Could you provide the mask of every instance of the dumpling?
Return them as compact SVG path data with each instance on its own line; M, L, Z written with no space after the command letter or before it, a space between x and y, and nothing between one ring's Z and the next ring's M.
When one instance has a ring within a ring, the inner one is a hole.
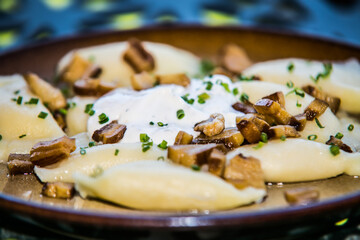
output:
M141 143L120 143L116 144L106 144L87 148L83 148L85 151L82 156L80 146L71 154L69 158L58 163L44 168L39 167L35 167L35 172L42 182L52 182L56 181L73 182L73 174L76 172L80 172L88 175L93 173L96 168L100 167L103 169L107 169L115 165L132 161L145 160L149 159L154 160L166 158L167 152L155 146L146 152L142 152ZM77 140L76 144L84 143L84 133L77 136Z
M330 178L345 173L351 175L360 175L360 153L348 153L340 150L340 154L333 156L328 148L331 146L320 143L301 139L290 139L290 138L285 141L277 140L271 140L259 149L254 148L254 145L247 145L239 148L228 154L226 158L230 159L237 154L241 153L246 156L251 156L260 160L262 169L265 177L265 181L274 182L290 182L307 181Z
M291 81L298 87L310 84L317 86L326 92L341 99L340 108L346 111L354 113L360 113L360 65L358 61L352 60L342 63L332 63L332 70L329 76L323 79L321 78L315 83L310 77L315 77L320 73L324 73L324 67L322 62L316 61L309 61L302 59L281 59L279 60L275 60L257 63L246 69L243 74L246 76L256 75L261 77L261 80L275 83L284 84ZM288 71L288 66L292 63L294 67L292 71Z
M74 174L76 188L83 197L89 196L99 198L132 208L146 210L190 210L194 209L203 210L217 210L233 208L242 205L262 200L266 193L264 189L259 189L250 187L240 190L231 185L220 178L208 173L195 171L191 169L161 161L139 161L118 165L105 171L97 176L91 177L80 173Z
M123 87L131 86L130 82L130 78L134 73L130 66L123 60L122 55L128 46L128 42L116 42L118 43L113 43L80 49L69 52L59 62L57 70L58 73L62 72L69 63L74 53L75 52L85 59L93 59L94 63L98 64L102 69L101 79L108 82L114 82ZM159 74L187 73L191 76L197 73L199 68L199 58L187 51L165 44L148 42L143 42L144 47L153 55L155 62L155 68L154 73Z
M63 136L64 133L45 106L41 102L41 100L30 92L25 81L21 75L14 75L10 76L4 76L0 77L0 107L1 111L0 116L0 134L3 138L0 142L0 161L5 161L10 153L28 153L33 145L40 141L49 140ZM36 99L37 103L35 104L29 104L31 98ZM42 111L43 117L39 116Z

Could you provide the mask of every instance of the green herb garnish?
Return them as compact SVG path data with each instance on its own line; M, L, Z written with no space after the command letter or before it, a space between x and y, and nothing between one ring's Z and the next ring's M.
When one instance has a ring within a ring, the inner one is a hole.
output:
M195 100L191 98L191 99L188 98L189 94L187 94L181 97L185 102L187 102L189 104L193 104Z
M317 135L313 134L311 135L310 135L306 138L309 140L313 141L317 139Z
M109 119L107 115L105 113L101 113L98 117L100 125L101 124L103 124L109 121Z
M178 119L180 119L184 118L185 114L183 109L179 109L176 113Z
M281 141L285 141L286 140L286 136L284 135L283 134L280 138Z
M115 151L114 155L117 156L119 153L119 149L115 149Z
M349 124L348 129L348 131L353 131L354 127L354 125L353 124Z
M214 70L215 66L210 60L203 59L200 63L200 71L203 76L209 75Z
M49 114L45 112L41 112L38 114L38 118L45 119L48 115Z
M0 142L2 139L2 135L0 133Z
M81 155L85 155L86 154L86 150L83 148L81 148L80 153Z
M19 136L20 139L26 137L26 134L23 134Z
M286 86L289 88L293 88L294 87L294 83L291 81L290 81L286 83Z
M144 142L142 143L147 142L151 139L150 138L146 133L141 133L140 136L140 142Z
M257 145L253 147L253 149L257 149L256 150L261 148L266 144L264 142L260 141L259 141Z
M301 107L303 105L297 101L296 105L297 107Z
M248 102L249 101L249 97L246 93L242 93L240 97L240 101L243 102Z
M210 98L210 95L204 92L205 93L203 93L199 95L198 96L198 103L203 104L207 101L206 100Z
M316 118L315 117L315 121L318 127L321 128L325 128L325 127L321 125L320 121Z
M191 165L192 170L196 171L200 171L200 166L199 166L195 164Z
M232 91L233 95L236 96L239 92L238 88L234 88Z
M260 138L263 143L267 143L268 141L268 135L266 133L262 132L261 133Z
M239 81L253 81L255 78L255 76L253 75L249 77L242 75L240 75L237 77Z
M92 109L94 104L87 104L85 107L85 108L84 112L90 115L91 116L93 116L95 113L96 112Z
M287 68L290 73L293 72L293 71L295 67L293 63L291 61L288 66L287 67Z
M15 90L17 91L14 91L15 96L16 95L20 93L20 90Z
M157 146L162 149L167 149L167 141L164 140L159 144Z
M229 87L228 83L225 83L221 82L220 85L224 88L226 92L231 93L231 91Z
M206 88L205 89L209 91L212 89L213 83L209 81L207 81L203 83L206 84Z
M340 139L342 139L344 135L342 133L338 132L337 134L336 132L335 138Z
M298 88L294 88L294 89L287 93L286 96L287 96L292 93L294 93L299 96L303 98L305 97L305 92L302 90Z
M158 160L164 160L166 159L162 156L161 156L156 159Z
M165 124L161 122L157 122L157 124L159 127L163 127L168 125L169 124Z
M39 99L37 98L32 98L27 102L24 103L26 104L33 105L37 105L39 101Z
M329 149L332 155L335 156L339 154L340 153L340 149L339 146L335 145L331 145Z
M95 142L93 141L92 141L88 143L89 148L90 147L94 147L95 146Z
M323 71L323 72L317 74L316 77L310 76L310 77L316 84L320 79L320 78L324 79L328 77L331 74L332 70L332 64L330 63L323 63L324 70Z
M59 112L64 115L67 115L68 111L66 109L62 108L58 110L60 111Z
M154 125L154 122L150 121L149 124L150 125Z
M20 105L21 105L23 97L22 96L18 96L17 100L16 101L17 104Z

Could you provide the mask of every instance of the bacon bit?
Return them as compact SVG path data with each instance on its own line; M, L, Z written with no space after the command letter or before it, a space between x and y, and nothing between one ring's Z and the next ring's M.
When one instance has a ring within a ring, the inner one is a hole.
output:
M258 115L252 114L247 114L245 115L240 117L236 117L236 121L237 127L238 129L246 140L250 143L256 143L260 141L261 137L261 133L263 132L267 133L269 130L270 126L265 120L261 119Z
M95 131L92 136L93 139L98 142L103 142L104 144L115 143L119 142L123 137L126 130L126 125L120 124L115 120L110 123Z
M241 74L242 71L253 64L244 49L235 44L226 44L220 51L218 56L218 60L220 65L221 66L227 70L235 74Z
M232 184L239 189L243 189L248 187L252 187L261 189L265 189L264 176L263 172L261 168L261 165L259 160L253 157L246 157L240 154L230 160L229 165L225 167L224 178L226 181Z
M157 75L156 78L157 82L162 85L163 84L174 84L179 85L185 87L189 85L190 84L190 80L187 75L183 73L178 73L180 74L173 74L161 75Z
M55 182L48 182L46 183L45 183L42 189L42 195L53 198L71 199L73 196L75 192L74 185L73 183Z
M38 166L43 167L53 164L68 157L69 157L70 153L76 149L75 140L66 136L62 137L51 141L43 141L36 144L30 151L30 160L33 164Z
M86 78L95 78L99 77L102 72L102 70L100 67L93 64L89 61L82 58L78 53L74 53L71 61L70 62L65 68L61 74L60 78L64 81L69 83L73 83L81 79Z
M341 102L340 98L335 97L328 94L315 87L310 85L305 85L307 86L302 87L303 91L317 99L324 101L329 105L329 107L334 114L336 114L339 108Z
M351 148L346 144L342 142L343 141L333 136L330 136L330 139L325 143L328 145L334 145L338 146L341 150L351 153L353 152Z
M225 120L222 114L216 113L215 114L211 114L209 119L205 120L195 124L194 129L194 131L199 131L203 133L207 136L213 136L218 134L222 132L225 127Z
M174 145L180 145L191 144L193 139L193 136L192 135L187 133L183 131L179 131L175 139Z
M155 66L155 62L153 56L143 47L142 42L137 39L133 38L128 41L129 46L125 52L123 56L123 58L133 69L136 73L139 73L143 71L150 71L154 70Z
M318 99L314 99L308 106L304 111L307 120L310 121L311 121L320 116L325 112L328 106L328 104L327 103L323 101Z
M49 107L51 110L55 110L66 107L66 100L61 91L42 79L37 75L32 73L24 74L24 78L27 82L32 92L34 92L44 103L48 103Z
M315 188L311 187L300 187L302 188L297 188L288 190L284 192L284 195L287 202L291 205L305 205L318 201L320 195L319 191Z
M73 86L73 87L75 94L83 96L101 96L115 89L116 87L115 85L110 83L104 82L99 79L96 79L86 78L76 81Z

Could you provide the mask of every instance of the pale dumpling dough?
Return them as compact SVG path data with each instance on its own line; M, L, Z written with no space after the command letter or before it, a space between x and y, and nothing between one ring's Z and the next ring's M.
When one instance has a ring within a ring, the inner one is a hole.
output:
M63 136L64 133L52 116L52 115L42 103L40 98L38 104L24 104L32 98L39 98L30 92L25 81L21 75L13 75L11 76L0 76L0 107L1 111L0 116L0 134L3 138L0 142L0 161L2 162L6 161L10 153L28 153L33 145L40 141L54 139ZM40 112L44 112L48 114L45 119L39 118L38 116ZM11 99L17 99L20 95L22 98L21 104L17 104L17 102ZM21 139L20 136L24 136Z
M97 177L90 177L86 175L78 173L74 176L76 188L83 197L90 196L99 198L132 208L146 210L189 210L193 209L204 210L217 210L233 208L242 205L247 204L261 200L266 194L265 190L249 187L242 190L237 189L233 186L220 178L208 173L195 171L191 169L161 161L139 161L118 165L105 171Z
M348 153L340 150L340 154L333 156L328 148L331 146L320 143L302 139L293 139L289 138L285 141L277 140L271 140L259 149L253 147L257 145L247 145L239 148L228 154L226 158L230 159L240 153L246 156L252 156L260 160L262 169L265 177L265 181L272 182L290 182L307 181L330 178L345 173L349 175L360 175L360 153Z
M57 70L58 73L62 72L71 60L73 53L76 52L85 59L93 59L94 63L98 64L102 69L101 79L105 81L117 83L119 86L126 87L131 86L130 82L130 78L134 73L131 67L123 60L122 56L128 45L127 41L107 44L74 50L66 54L59 62ZM144 47L154 57L155 63L155 67L154 74L161 74L186 73L191 76L197 73L199 69L199 58L189 52L166 44L147 42L143 42Z
M87 175L92 174L97 167L101 167L103 169L107 169L112 167L115 165L133 161L152 159L153 160L162 159L166 159L167 151L161 149L154 145L150 150L143 152L142 151L141 143L118 143L116 144L107 144L86 148L86 154L82 155L80 153L80 149L78 146L77 150L71 153L70 157L55 164L43 168L35 167L35 172L42 182L52 182L56 181L73 182L73 174L76 172L80 172ZM84 137L87 134L81 134L76 136L77 141L77 145L84 143ZM114 154L117 148L119 151L117 155Z
M332 72L326 79L320 79L316 85L310 76L316 77L320 73L324 71L323 63L318 61L309 61L302 59L290 58L292 59L286 59L274 60L257 63L246 69L243 73L246 76L256 75L261 77L261 80L276 83L285 84L291 80L295 86L300 87L310 84L319 87L324 91L332 95L340 98L341 100L340 108L346 111L354 113L360 113L360 65L358 61L354 59L343 63L332 63ZM294 66L294 70L290 72L287 68L291 62Z

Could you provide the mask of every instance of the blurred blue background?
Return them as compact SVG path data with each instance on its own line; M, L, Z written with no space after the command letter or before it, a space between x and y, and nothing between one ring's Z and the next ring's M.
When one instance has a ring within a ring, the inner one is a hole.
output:
M148 25L181 23L190 24L195 23L207 25L234 25L255 26L274 29L289 30L330 38L346 42L360 46L360 1L354 0L232 0L123 0L117 1L113 0L0 0L0 51L2 51L23 45L56 37L70 35L76 33L86 33L100 30L119 29L130 29Z

